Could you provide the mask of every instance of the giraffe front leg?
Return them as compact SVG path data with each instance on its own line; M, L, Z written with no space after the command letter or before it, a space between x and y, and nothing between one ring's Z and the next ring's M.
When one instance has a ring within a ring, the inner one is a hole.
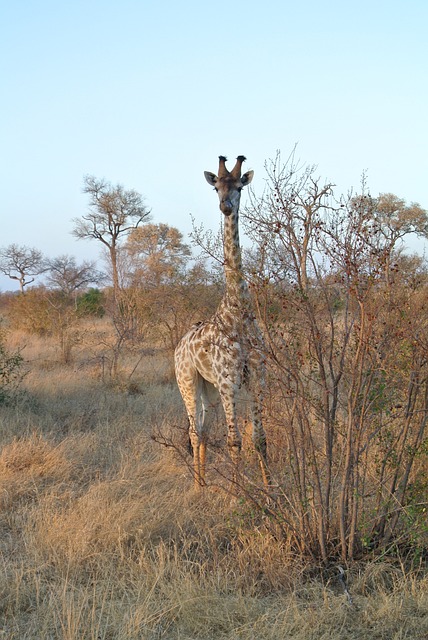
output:
M229 455L234 467L233 479L236 483L241 459L242 438L237 425L237 418L235 401L233 391L228 389L227 391L223 390L221 397L227 425L227 444Z
M193 473L195 488L199 489L205 485L205 470L206 448L206 442L204 438L201 438L196 428L194 420L189 418L190 427L189 430L189 435L193 456Z
M235 466L238 467L240 462L241 457L241 453L242 443L241 437L235 425L228 426L228 431L227 444L230 457Z
M242 442L241 437L238 430L236 426L229 425L228 428L227 444L229 456L233 466L232 483L237 484L239 480L239 476L241 467L241 454Z
M261 419L261 408L258 402L254 402L251 410L252 418L252 438L255 449L258 456L261 473L264 485L267 489L271 485L271 481L267 461L267 447L266 436Z
M205 438L201 438L199 446L199 468L200 486L205 486L206 484L205 478L206 464L206 450L207 446Z
M239 485L239 481L241 469L241 453L242 443L241 438L237 430L229 428L228 435L228 450L229 454L233 467L232 480L232 484Z

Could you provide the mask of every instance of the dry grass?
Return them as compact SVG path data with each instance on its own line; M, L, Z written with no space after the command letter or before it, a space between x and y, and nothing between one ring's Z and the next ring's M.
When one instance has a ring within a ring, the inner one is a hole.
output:
M349 569L348 586L353 599L350 604L337 578L337 566L323 573L314 572L287 554L285 548L238 502L231 501L224 492L195 493L184 463L172 449L161 447L151 440L152 431L172 432L185 418L175 385L167 379L165 359L150 355L142 362L135 374L137 394L107 384L88 366L61 367L50 359L54 350L45 342L31 342L27 335L26 357L32 360L24 384L27 392L14 404L0 407L1 433L0 478L0 636L12 640L105 640L286 639L301 640L422 639L428 638L428 576L407 573L398 565L384 560Z

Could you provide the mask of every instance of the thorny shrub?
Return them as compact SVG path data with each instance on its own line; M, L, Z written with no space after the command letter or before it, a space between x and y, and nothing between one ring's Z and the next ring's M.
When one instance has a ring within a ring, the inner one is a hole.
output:
M264 337L269 380L266 413L275 496L268 509L271 518L298 551L325 561L338 556L345 562L377 549L388 550L399 544L411 546L416 551L427 547L426 513L428 508L426 490L428 391L428 291L425 278L407 279L409 261L401 252L400 240L408 233L424 233L427 215L418 205L408 205L390 194L372 198L363 187L361 194L335 200L332 185L321 185L313 167L298 167L292 155L284 165L279 155L267 168L268 178L263 196L253 196L243 215L245 227L255 246L248 261L250 283ZM422 262L415 259L422 274ZM254 493L251 499L262 502Z

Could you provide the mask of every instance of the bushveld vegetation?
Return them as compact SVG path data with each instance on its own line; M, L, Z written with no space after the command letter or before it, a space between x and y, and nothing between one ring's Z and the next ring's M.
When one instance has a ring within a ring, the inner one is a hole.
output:
M7 638L121 639L316 638L426 638L428 634L427 518L428 272L423 258L404 254L400 240L410 233L426 234L426 211L389 194L373 198L365 191L335 200L332 185L321 185L312 167L298 167L292 157L283 164L280 157L267 166L266 192L252 197L241 217L253 247L243 256L257 316L264 335L267 372L264 418L267 432L272 486L267 492L261 481L250 437L244 437L244 463L240 475L233 474L226 452L221 414L215 415L206 490L194 491L186 445L186 417L172 372L172 350L188 325L211 314L221 296L221 283L201 262L193 263L179 233L166 226L146 225L132 231L121 249L115 245L115 287L101 289L67 286L77 266L64 259L61 279L16 295L1 295L0 386L1 449L0 454L0 561L0 636ZM194 235L201 244L208 240L199 232ZM242 430L246 433L244 397ZM216 247L208 241L212 258Z

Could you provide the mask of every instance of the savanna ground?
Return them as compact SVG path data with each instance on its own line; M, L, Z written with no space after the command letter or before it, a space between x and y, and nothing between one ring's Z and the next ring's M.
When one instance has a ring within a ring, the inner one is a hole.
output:
M189 639L349 639L422 640L428 637L428 576L421 564L410 569L400 555L368 557L345 568L346 584L339 579L339 563L334 560L327 567L317 567L294 554L243 498L233 498L219 486L196 492L188 467L178 449L158 443L185 426L185 414L172 373L171 357L163 351L147 352L135 370L135 361L122 362L121 384L110 384L101 360L83 342L75 350L72 363L60 365L55 341L14 331L7 334L7 345L11 350L22 349L27 371L16 398L0 407L1 432L0 471L0 636L10 640ZM212 474L224 464L220 451L211 454ZM90 335L105 331L105 320L100 319ZM249 452L246 463L251 472L252 458Z

